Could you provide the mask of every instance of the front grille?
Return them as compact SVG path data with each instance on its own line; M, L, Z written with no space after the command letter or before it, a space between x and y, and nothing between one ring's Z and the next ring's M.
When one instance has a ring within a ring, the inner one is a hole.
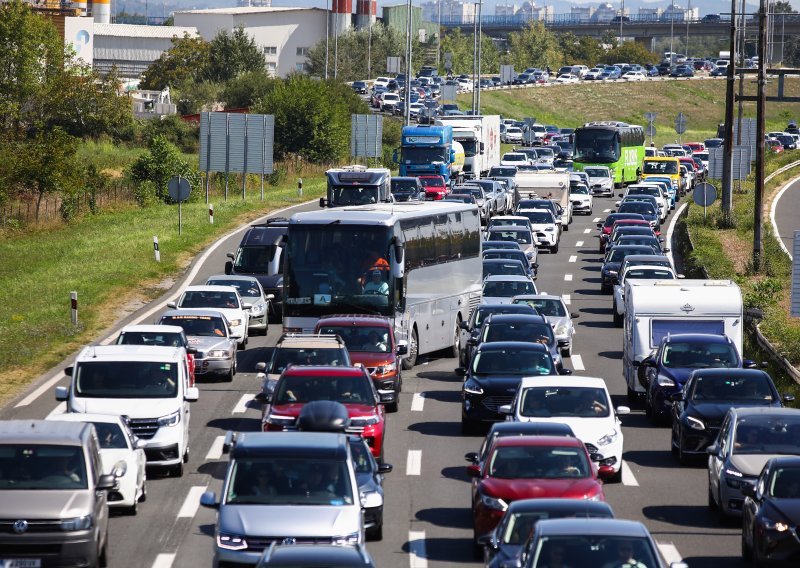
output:
M598 453L598 449L595 445L586 443L585 446L587 451L590 455L594 453Z
M0 543L0 548L5 556L22 555L34 555L37 557L48 555L57 555L61 553L61 544L27 543L23 544L11 543Z
M157 418L144 418L142 419L129 419L129 424L134 434L138 437L144 439L149 439L153 438L159 429L158 420Z
M364 433L365 427L356 427L350 426L345 429L345 433L349 434L360 435Z
M513 401L513 397L499 396L491 396L483 399L482 402L485 408L493 412L497 413L500 406L509 404Z
M313 537L247 537L248 552L260 552L269 547L274 541L281 545L285 540L287 544L331 544L333 539L321 537L317 538Z
M61 531L61 520L29 520L21 518L19 519L4 519L0 520L0 533L16 534L13 528L14 523L20 520L24 520L28 523L28 527L25 533L36 533ZM4 547L0 546L0 550Z

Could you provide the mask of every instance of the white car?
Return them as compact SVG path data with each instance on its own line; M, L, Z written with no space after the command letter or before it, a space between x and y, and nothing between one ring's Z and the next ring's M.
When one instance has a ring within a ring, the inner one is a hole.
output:
M488 275L483 283L482 304L510 304L515 296L530 294L536 294L537 290L536 286L532 280L526 276L512 275Z
M640 71L627 71L621 78L627 81L641 81L646 79L645 74Z
M580 81L579 77L573 74L563 74L558 76L555 82L560 84L579 83Z
M596 67L589 70L585 75L584 80L595 80L599 79L605 69L598 67Z
M117 479L116 485L108 494L108 508L119 508L130 514L136 515L139 503L145 501L147 495L146 482L146 457L144 451L145 443L134 435L123 417L105 414L90 414L66 413L49 415L46 419L52 421L86 422L94 424L99 443L99 452L102 463L102 471L104 475L114 475Z
M597 194L603 196L613 196L614 190L614 183L613 174L609 168L604 166L592 166L584 168L584 172L588 175L589 181L589 186L593 194Z
M270 311L270 302L275 299L273 294L265 294L263 288L256 277L244 275L217 275L211 277L206 281L206 285L213 285L232 286L236 288L242 301L251 305L248 311L248 332L253 334L268 335L268 315Z
M379 86L384 88L388 86L390 79L387 77L377 77L374 82L374 86L377 87Z
M393 113L396 106L401 102L401 98L398 94L386 92L382 95L381 104L381 111L386 112Z
M615 480L621 478L623 447L623 434L618 416L630 414L630 408L625 406L613 407L605 381L601 378L583 377L538 376L523 378L510 405L499 406L499 412L509 416L508 420L523 422L557 422L567 424L586 447L590 454L601 454L597 464L613 468Z
M571 187L569 197L573 212L578 213L582 212L588 215L591 215L593 211L593 197L588 188L580 184L579 186Z
M249 311L252 307L251 303L243 303L236 288L231 286L195 285L188 286L177 301L168 302L168 307L175 309L212 309L223 314L228 321L231 331L231 336L236 339L239 349L244 349L248 343Z
M707 177L709 165L709 153L706 149L702 151L696 152L693 153L693 157L699 158L702 164L703 168L703 175Z
M572 339L575 333L575 329L572 320L580 315L569 313L562 296L543 294L517 296L513 300L514 304L525 303L537 310L553 328L554 334L562 357L571 357L572 347Z
M547 247L551 253L558 253L560 233L558 222L549 209L541 209L523 210L516 211L517 215L525 216L530 220L532 233L539 247Z
M523 143L523 136L522 129L518 127L507 127L504 134L505 142L506 143L510 144Z
M532 165L529 157L527 154L519 152L508 152L503 155L501 159L500 166L515 166Z
M670 280L677 279L677 275L672 268L664 266L642 265L628 265L624 271L618 274L617 281L613 289L613 318L615 326L622 327L625 309L624 290L627 279Z

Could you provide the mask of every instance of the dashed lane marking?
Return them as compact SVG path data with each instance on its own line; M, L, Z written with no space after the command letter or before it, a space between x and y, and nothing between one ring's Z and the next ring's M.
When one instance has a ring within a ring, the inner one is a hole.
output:
M424 531L409 531L409 564L410 568L427 568L428 564L426 556L426 552L425 541L426 535Z
M573 255L569 257L568 261L569 263L573 263L577 262L577 256L575 255Z
M190 488L186 498L177 515L178 518L193 518L195 515L200 505L200 497L206 490L208 486L194 486Z
M62 402L56 406L54 410L53 410L48 414L48 418L52 416L54 416L66 413L67 408L66 403L67 402Z
M577 241L575 246L578 248L582 247L584 245L584 241Z
M593 223L599 223L601 220L601 218L599 217L597 217L593 219Z
M232 413L243 413L247 411L248 405L254 398L254 394L244 394L240 399L235 406L232 411Z
M417 476L421 475L421 458L422 450L408 450L407 465L406 471L406 475L411 476Z
M667 543L663 543L657 542L657 546L658 546L668 565L675 563L681 562L682 558L679 552L675 546L672 542Z
M151 568L171 568L172 565L176 557L176 553L159 553L153 563Z
M588 228L586 229L584 229L584 234L590 234L592 230L593 229Z
M565 274L564 276L564 280L567 281L572 281L573 279L573 275L571 274Z
M571 357L572 366L574 371L584 371L585 369L584 363L583 363L581 355L573 354Z
M611 209L609 208L603 210L603 213L610 213L611 211Z
M412 400L411 407L411 411L423 411L424 407L425 398L423 393L414 393Z
M570 305L571 303L571 297L569 294L565 294L561 296L563 300L566 305Z
M630 486L634 486L638 487L639 484L634 475L628 463L623 460L622 465L622 471L621 480L623 485Z
M222 455L225 436L217 436L213 442L205 458L207 461L220 459Z

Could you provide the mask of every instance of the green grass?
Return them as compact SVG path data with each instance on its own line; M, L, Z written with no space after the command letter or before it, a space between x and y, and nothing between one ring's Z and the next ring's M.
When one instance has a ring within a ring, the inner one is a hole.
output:
M710 80L678 81L673 80L636 83L590 83L482 92L481 97L481 111L485 114L499 114L511 118L535 117L539 122L564 127L575 127L592 120L617 120L646 125L645 112L657 112L655 144L660 145L678 140L678 136L674 129L674 120L679 111L687 116L689 129L682 135L682 141L701 140L714 136L718 125L723 121L725 104L725 80ZM767 130L783 129L790 118L800 118L800 103L783 103L767 105ZM800 87L800 79L788 79L785 88L787 93L796 92ZM755 117L755 103L744 103L744 117ZM458 96L461 107L469 107L471 94ZM745 94L755 94L755 85L748 81L745 85ZM773 95L777 88L776 81L768 85L768 92Z
M120 172L142 154L147 150L142 147L133 147L117 144L108 140L93 141L95 140L84 140L80 145L78 149L78 158L82 164L94 164L101 171L109 171Z
M71 224L0 235L0 285L4 299L0 306L0 360L5 365L0 385L0 400L7 399L38 375L82 345L92 341L120 315L119 309L134 298L150 299L164 293L158 282L179 274L194 255L224 233L271 210L301 201L293 179L278 187L266 187L266 200L261 202L257 191L250 191L247 201L242 201L234 188L227 202L217 194L213 199L215 225L209 224L205 202L184 204L182 234L178 236L177 205L160 205L147 208L125 207L82 218ZM321 176L304 177L304 200L322 196L326 183ZM70 322L69 292L78 291L79 325L74 328ZM161 263L154 262L153 235L159 236Z

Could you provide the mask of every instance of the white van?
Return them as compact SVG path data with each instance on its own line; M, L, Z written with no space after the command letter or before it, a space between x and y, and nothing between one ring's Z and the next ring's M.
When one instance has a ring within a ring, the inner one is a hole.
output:
M108 414L126 416L134 434L147 443L144 448L148 466L168 467L175 476L182 476L183 466L189 456L190 402L198 401L199 393L197 387L190 387L187 355L184 347L158 347L131 345L87 346L79 353L73 366L64 371L71 379L69 387L56 387L56 399L67 403L66 412Z
M629 401L634 403L638 394L645 393L637 378L637 369L640 362L657 348L663 337L673 334L690 333L708 333L728 336L735 345L738 352L742 354L743 322L743 307L742 294L738 285L730 280L642 280L627 280L624 297L625 307L623 338L623 368Z

